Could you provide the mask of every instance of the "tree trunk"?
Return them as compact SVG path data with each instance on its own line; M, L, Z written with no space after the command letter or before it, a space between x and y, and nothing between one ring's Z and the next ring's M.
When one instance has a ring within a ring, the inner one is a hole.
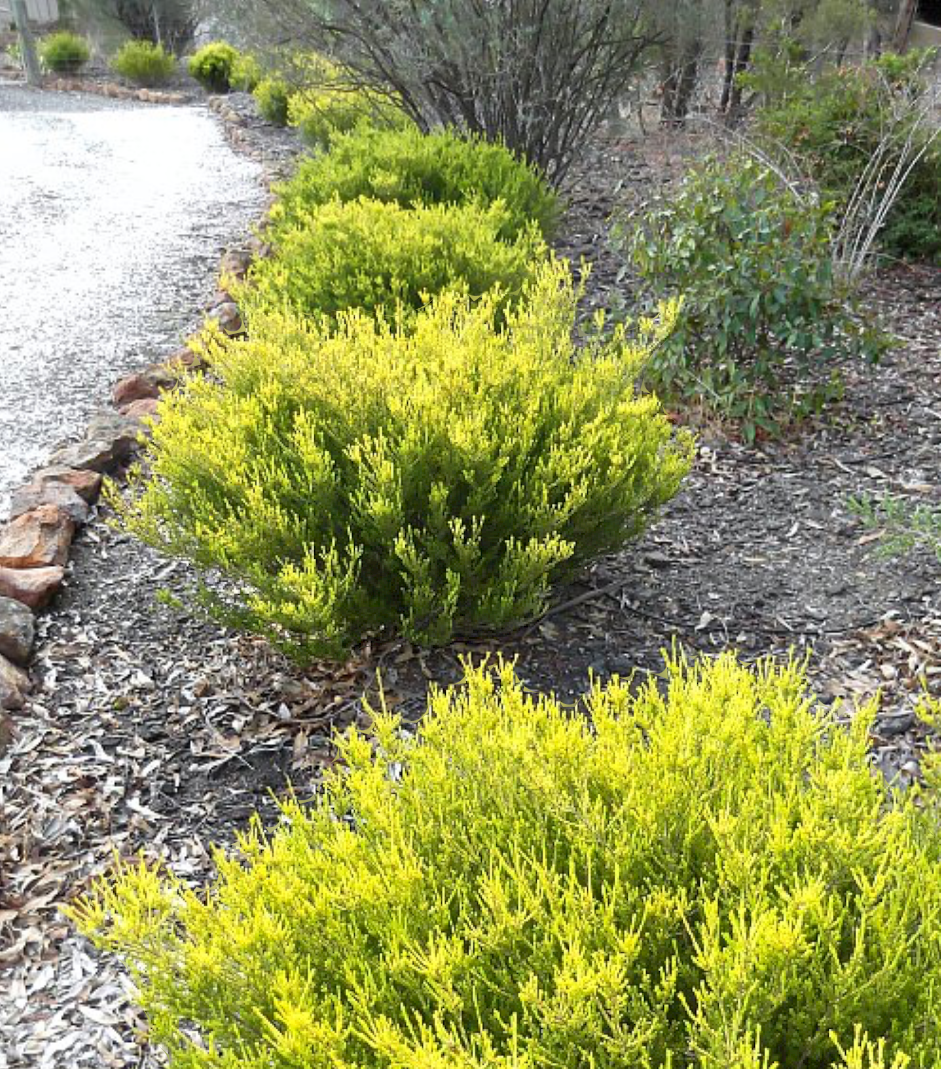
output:
M729 101L729 113L732 118L736 117L741 107L742 89L737 76L748 68L754 39L754 26L750 24L745 29L735 57L734 70Z
M912 24L917 10L917 0L901 0L899 7L893 38L893 50L902 54L907 50Z
M665 88L661 122L682 126L688 115L691 101L698 83L699 69L702 47L700 43L694 42L686 46L669 76L669 94Z
M733 17L733 0L725 0L725 45L723 86L719 109L720 113L725 114L728 110L734 73L737 36L738 28Z
M42 79L34 41L29 23L24 0L12 0L12 12L19 35L28 85L41 86Z

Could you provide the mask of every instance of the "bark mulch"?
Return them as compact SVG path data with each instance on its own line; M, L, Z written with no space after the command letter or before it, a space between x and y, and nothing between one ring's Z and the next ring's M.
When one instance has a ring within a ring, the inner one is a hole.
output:
M429 685L456 682L463 656L514 656L525 683L576 704L589 678L661 671L661 651L675 642L690 652L716 653L732 646L748 659L769 653L806 657L810 679L821 701L864 701L882 692L882 710L873 739L873 760L898 783L911 781L925 737L911 710L923 685L941 691L941 563L924 549L896 558L881 555L879 533L867 530L847 507L851 495L893 493L917 503L941 504L941 269L900 266L879 274L869 295L902 342L878 367L846 366L846 399L825 418L785 441L749 447L717 428L702 426L695 468L682 491L639 545L599 561L539 622L493 641L458 642L430 653L396 641L365 647L347 665L298 670L260 643L176 612L155 597L162 587L183 596L193 580L185 565L165 561L100 521L80 536L64 595L42 621L36 666L37 691L0 766L0 1067L159 1066L160 1054L148 1047L122 965L93 951L56 912L117 854L157 857L198 885L213 871L209 843L229 844L255 810L268 822L278 819L274 797L291 789L306 798L331 760L331 731L365 720L381 674L386 701L411 720L421 715ZM655 139L644 145L606 142L580 175L561 251L597 261L589 299L601 303L619 264L604 247L605 221L622 178L642 190L680 165L685 155Z

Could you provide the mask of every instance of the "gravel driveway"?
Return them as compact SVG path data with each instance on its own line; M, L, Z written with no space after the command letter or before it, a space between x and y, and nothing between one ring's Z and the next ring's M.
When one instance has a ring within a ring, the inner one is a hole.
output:
M24 480L58 441L80 433L91 411L107 403L110 384L122 374L168 354L197 320L199 309L214 287L214 274L222 248L247 233L264 204L258 166L232 153L215 121L204 108L143 105L78 94L44 93L0 82L0 515L5 510L9 491Z

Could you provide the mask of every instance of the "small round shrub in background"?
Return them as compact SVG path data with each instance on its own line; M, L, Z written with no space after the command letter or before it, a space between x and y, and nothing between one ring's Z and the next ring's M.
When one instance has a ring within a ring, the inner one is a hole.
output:
M411 207L420 204L491 204L499 198L507 211L507 222L500 236L512 238L536 222L545 238L551 238L559 217L558 195L535 169L502 146L447 131L424 134L414 126L393 130L364 129L334 138L329 152L318 154L302 162L292 179L278 189L279 199L271 214L273 226L292 225L299 215L336 197L347 202L361 196Z
M854 311L851 295L835 282L831 254L833 207L787 188L769 168L750 157L709 162L687 175L681 186L658 200L644 212L621 222L617 234L641 280L641 298L654 304L668 297L682 297L683 304L675 332L659 347L648 367L647 381L664 397L703 404L722 417L740 421L748 439L760 430L774 435L788 422L816 411L839 391L839 378L832 369L833 358L842 355L878 356L885 340Z
M188 66L189 73L209 92L218 93L225 93L230 90L233 71L240 55L237 49L225 42L213 42L202 47L190 58Z
M207 353L219 381L197 380L164 402L146 462L154 474L125 504L124 520L145 542L229 577L228 593L206 594L206 605L221 618L263 635L299 658L342 655L350 646L377 632L400 633L422 643L444 643L456 632L500 629L532 618L544 609L552 585L595 557L633 540L676 491L691 462L688 439L675 439L653 396L635 397L634 381L652 339L593 341L577 355L572 337L577 301L567 266L550 260L501 330L494 327L497 298L492 292L477 302L449 290L400 330L357 311L339 316L335 327L275 310L253 317L247 341L210 340Z
M61 31L48 36L42 40L39 46L40 59L46 69L58 73L75 73L90 60L90 47L85 39L71 32Z
M312 805L289 804L276 831L251 830L234 857L217 856L218 876L206 895L142 865L125 866L73 912L102 945L128 958L155 1038L168 1046L173 1064L200 1067L462 1069L680 1069L930 1069L941 1062L941 809L936 772L927 788L892 793L869 760L867 736L876 712L871 706L847 721L815 708L800 669L766 662L749 670L727 655L693 665L670 663L664 678L595 686L584 718L552 699L535 696L509 669L469 669L464 685L434 695L418 735L379 715L370 738L353 732Z
M112 69L118 74L141 86L152 86L165 83L176 69L176 62L173 56L157 44L142 40L126 42L118 51L111 60Z
M289 99L292 91L286 82L277 78L269 77L258 82L253 91L253 95L257 104L259 112L267 121L279 126L287 126Z
M362 198L346 203L335 199L312 209L293 226L272 232L276 255L256 262L238 296L250 322L255 309L284 307L306 316L333 316L347 309L359 309L394 320L400 308L406 311L420 308L426 296L458 284L474 298L498 286L502 289L499 306L517 298L547 250L534 224L510 243L499 237L509 221L501 201L486 207L470 204L462 206L434 205L405 209L396 204Z
M230 76L230 89L246 92L253 92L263 77L262 69L257 59L249 53L240 52L232 64Z

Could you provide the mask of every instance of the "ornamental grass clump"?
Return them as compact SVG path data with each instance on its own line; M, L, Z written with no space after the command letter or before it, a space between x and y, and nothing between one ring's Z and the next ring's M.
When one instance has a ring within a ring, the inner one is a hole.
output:
M941 1065L941 815L935 788L894 794L866 758L875 709L868 706L846 724L813 707L799 666L767 662L748 670L728 654L693 665L669 662L665 679L596 685L587 701L588 719L528 691L508 667L469 669L463 686L433 694L420 734L404 733L394 716L377 715L371 739L355 732L340 742L340 759L313 805L286 804L282 826L267 834L258 824L240 840L238 857L217 856L218 878L204 895L143 865L124 867L72 911L85 931L130 961L154 1039L167 1046L174 1069L534 1069L547 1066L574 1069L900 1069Z
M391 322L400 311L420 309L428 296L460 284L475 298L499 286L502 296L493 304L497 312L509 301L516 300L548 252L534 224L511 242L500 239L510 217L501 201L486 207L470 204L462 206L434 205L405 209L396 204L361 198L348 204L335 199L300 216L294 225L271 234L276 255L257 261L237 296L251 324L256 314L281 306L310 317L333 317L342 310L355 309L384 314Z
M498 293L475 300L447 290L402 328L358 311L339 315L335 327L281 311L257 315L248 340L214 339L207 354L219 381L198 380L164 401L146 460L153 477L124 506L125 522L146 542L229 580L203 592L204 603L221 619L264 635L299 658L342 655L351 645L376 632L401 633L421 643L445 643L454 634L501 629L532 618L544 610L553 584L601 553L617 549L639 534L677 489L691 462L688 438L675 438L654 397L635 397L634 380L660 328L647 322L641 340L590 341L576 357L572 335L577 297L567 267L550 261L500 328L494 327Z
M334 139L330 151L304 160L291 180L278 188L279 198L270 215L274 230L294 225L308 211L337 197L345 202L364 197L410 207L422 204L476 204L487 206L500 199L508 215L500 236L512 239L536 222L544 238L551 238L559 219L559 198L538 171L502 146L446 130L425 135L414 126L396 130L364 129Z

